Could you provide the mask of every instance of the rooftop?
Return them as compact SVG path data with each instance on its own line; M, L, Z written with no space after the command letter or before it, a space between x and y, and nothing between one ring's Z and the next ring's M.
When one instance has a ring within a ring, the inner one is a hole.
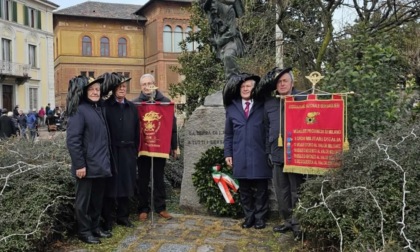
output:
M91 1L88 1L66 8L53 12L54 15L61 15L76 16L91 17L113 19L138 19L139 17L134 14L142 5L125 4L113 3L106 3Z

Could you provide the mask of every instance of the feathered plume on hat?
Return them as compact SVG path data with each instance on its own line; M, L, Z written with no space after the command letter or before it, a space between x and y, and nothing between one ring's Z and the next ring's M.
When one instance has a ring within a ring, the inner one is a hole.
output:
M107 72L98 77L99 78L103 78L103 81L101 87L101 92L102 96L104 96L108 95L109 92L114 90L115 88L123 83L130 81L131 79L124 76L119 73L113 72L111 73Z
M231 104L233 99L241 98L240 97L240 88L241 84L247 80L251 79L255 81L255 87L253 88L257 87L260 80L259 76L247 73L238 73L240 74L235 74L230 77L223 89L223 102L225 107L226 107Z
M104 79L100 78L95 79L91 77L82 76L78 76L69 80L68 93L67 92L66 105L66 112L69 116L73 115L76 111L84 92L87 87L95 83L101 82Z
M293 69L291 68L286 68L282 69L277 67L274 67L273 69L268 72L265 76L263 76L258 86L255 87L253 91L255 97L262 98L270 96L270 95L277 87L277 82L280 77L284 74L289 72Z

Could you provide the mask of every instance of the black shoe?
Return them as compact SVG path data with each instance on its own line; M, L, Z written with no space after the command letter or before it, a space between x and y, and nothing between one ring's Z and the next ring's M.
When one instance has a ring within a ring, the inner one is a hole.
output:
M242 225L242 228L251 228L254 224L254 219L252 218L248 218L242 223L241 227Z
M254 228L257 229L264 229L266 226L265 222L263 221L265 220L256 220L255 223Z
M281 226L275 226L273 229L274 232L283 233L285 233L289 231L292 231L291 227L283 225L279 225Z
M112 237L112 233L110 231L106 230L99 230L95 232L92 232L92 233L94 237L103 238L108 238Z
M131 228L135 227L134 226L129 220L123 220L125 221L119 220L118 220L115 222L119 225Z
M102 242L99 239L99 238L92 236L79 236L79 240L80 240L86 243L91 244L99 244Z

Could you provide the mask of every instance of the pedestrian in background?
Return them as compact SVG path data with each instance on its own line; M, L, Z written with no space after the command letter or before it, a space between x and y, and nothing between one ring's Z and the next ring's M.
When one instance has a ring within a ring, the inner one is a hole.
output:
M27 127L27 119L25 114L24 114L22 109L19 109L18 113L19 113L18 117L17 118L21 138L27 139L26 133Z
M31 112L30 110L28 114L26 117L27 126L29 133L29 139L34 142L37 134L37 121L36 110L34 107Z
M39 126L44 126L45 124L45 119L46 111L45 113L44 107L41 106L40 110L38 112L38 116L39 120L38 122Z
M2 109L2 113L0 117L0 138L2 139L6 139L11 137L14 135L16 135L16 129L11 117L12 117L13 113L12 114L11 116L8 116L8 112L6 108Z

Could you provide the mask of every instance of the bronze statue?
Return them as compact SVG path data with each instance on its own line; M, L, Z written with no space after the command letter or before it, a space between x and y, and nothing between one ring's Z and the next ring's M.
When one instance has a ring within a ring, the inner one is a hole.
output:
M207 15L211 30L211 35L209 39L218 58L223 61L225 76L227 82L225 86L224 85L223 96L225 106L237 92L235 83L240 74L239 67L236 61L236 57L242 57L245 50L245 46L242 35L237 26L236 19L240 17L244 14L244 8L241 0L202 0L202 4L201 6Z

